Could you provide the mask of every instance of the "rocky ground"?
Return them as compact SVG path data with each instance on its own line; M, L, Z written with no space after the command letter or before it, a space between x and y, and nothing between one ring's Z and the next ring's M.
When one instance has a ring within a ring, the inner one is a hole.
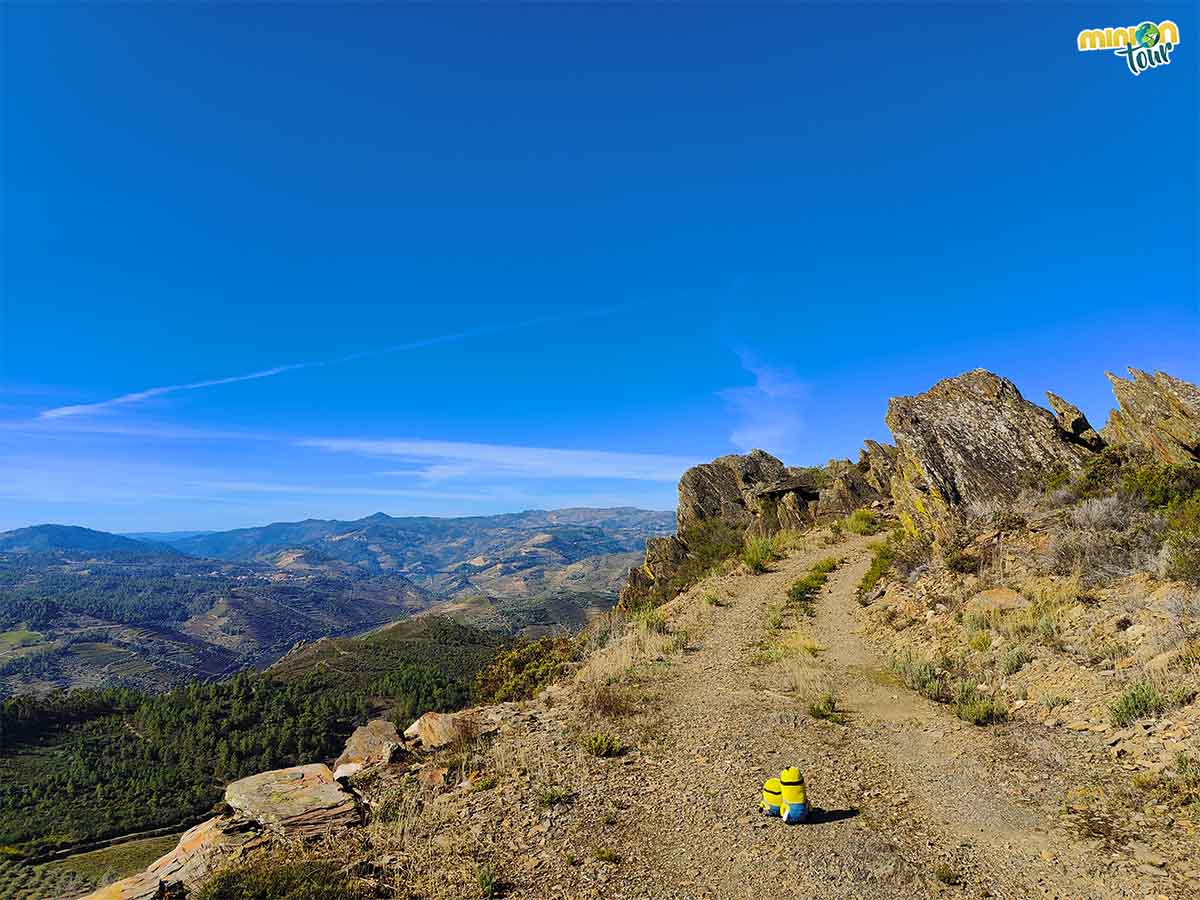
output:
M855 601L857 584L868 564L867 538L852 538L842 544L797 551L764 576L723 576L702 583L667 607L671 632L688 634L683 651L669 654L670 643L639 653L613 646L581 672L581 682L513 712L493 744L465 764L476 775L427 804L442 824L425 835L434 844L460 842L460 879L467 884L473 865L494 864L512 897L758 897L765 883L784 896L887 897L965 896L1026 897L1183 897L1200 888L1192 820L1151 828L1133 812L1111 818L1091 801L1108 787L1094 766L1110 735L1059 729L1022 720L982 729L895 683L884 658L861 634L867 615ZM816 814L809 824L788 827L755 811L761 781L793 762L806 773ZM817 602L815 618L791 612L778 629L769 628L770 612L815 560L834 554L844 560ZM606 760L590 756L581 746L597 730L617 736L627 751ZM835 721L813 717L808 704L829 690L836 699ZM598 703L589 677L608 679L633 662ZM444 858L431 871L449 871Z

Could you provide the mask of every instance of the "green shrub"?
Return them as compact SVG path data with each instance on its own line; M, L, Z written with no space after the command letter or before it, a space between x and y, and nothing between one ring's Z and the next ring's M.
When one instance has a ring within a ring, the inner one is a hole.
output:
M833 557L823 559L814 564L807 575L797 581L789 588L788 595L789 603L798 607L803 612L808 615L814 614L813 601L828 580L828 575L840 565L842 560Z
M753 574L761 574L768 571L770 563L778 558L774 544L768 537L752 536L746 539L742 549L742 561Z
M195 894L195 900L346 900L350 898L364 898L369 896L331 862L296 860L281 857L260 857L245 861L220 871L205 883Z
M567 805L573 802L575 798L575 794L562 785L551 784L542 787L538 792L538 800L541 806L548 808L558 805Z
M896 554L894 542L889 539L874 546L871 564L861 580L858 589L858 594L861 599L871 592L891 568Z
M816 719L838 722L842 721L843 717L838 709L836 697L831 689L827 689L814 701L808 707L809 714Z
M901 678L907 687L930 699L940 702L945 702L947 695L945 676L934 664L907 651L892 657L889 665L892 671Z
M974 650L982 652L990 649L992 642L992 637L989 631L977 631L972 633L968 640L969 646Z
M1006 676L1013 675L1022 669L1032 658L1027 649L1021 646L1017 646L1005 653L1001 661L1001 669Z
M857 509L845 518L842 523L845 530L857 535L869 535L877 533L880 529L879 518L874 511L867 509Z
M597 847L594 851L595 858L600 862L608 864L619 864L623 858L613 849L606 847Z
M768 608L767 615L767 625L770 630L777 630L782 627L784 619L784 611L783 606L773 605Z
M667 633L668 627L666 618L658 609L651 607L645 607L637 611L633 617L634 621L648 633L662 635Z
M495 868L490 864L482 864L476 871L476 881L482 898L489 900L498 896L500 891L500 882Z
M476 676L476 691L479 698L486 702L501 702L533 698L548 685L565 677L577 652L574 642L568 637L550 636L533 641L521 641L509 651L500 654Z
M939 863L934 870L934 876L940 883L951 886L958 884L959 880L955 871L952 867L945 863Z
M1167 527L1165 542L1168 552L1167 577L1200 583L1200 489L1188 497L1172 499L1167 507Z
M471 781L470 790L475 793L482 792L493 789L498 786L500 780L498 776L493 773Z
M987 725L1002 722L1007 719L1007 711L1002 701L979 693L974 684L965 680L959 682L956 690L954 707L957 717L974 725Z
M743 532L722 519L714 518L694 523L680 532L677 537L686 547L686 555L669 580L664 583L656 584L650 597L652 605L658 605L672 599L710 574L722 563L741 554L745 538Z
M622 754L624 748L619 739L607 732L594 732L584 737L583 747L591 755L602 758L614 757Z
M1153 507L1166 507L1174 502L1185 500L1200 491L1200 464L1155 464L1142 465L1125 472L1121 480L1121 492L1136 497Z
M1122 728L1144 717L1158 717L1169 709L1181 704L1186 699L1183 694L1166 690L1161 684L1150 678L1142 678L1127 684L1121 692L1109 705L1109 711L1112 723Z

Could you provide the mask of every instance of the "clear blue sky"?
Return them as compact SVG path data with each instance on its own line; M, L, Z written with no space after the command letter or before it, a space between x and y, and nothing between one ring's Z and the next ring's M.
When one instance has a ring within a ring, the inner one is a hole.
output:
M759 445L798 465L855 454L863 437L886 439L886 400L979 365L1009 376L1035 401L1047 387L1076 401L1101 425L1112 400L1104 369L1159 368L1200 381L1196 211L1198 21L1194 4L1119 5L587 6L9 5L3 6L4 271L0 334L0 528L54 520L113 530L220 528L311 516L474 513L576 504L674 506L674 483L686 464ZM1134 23L1173 17L1183 31L1172 64L1134 77L1112 53L1075 51L1079 28Z

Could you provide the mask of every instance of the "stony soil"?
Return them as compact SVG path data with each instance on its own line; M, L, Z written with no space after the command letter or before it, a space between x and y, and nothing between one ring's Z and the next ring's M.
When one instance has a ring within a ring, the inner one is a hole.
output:
M893 681L882 654L861 635L866 616L855 600L856 586L869 562L868 538L852 538L839 545L796 552L766 574L714 577L670 604L672 628L688 627L687 649L634 669L624 680L635 709L606 716L578 707L573 687L516 711L486 758L499 780L496 787L452 789L429 806L443 809L441 834L466 834L471 858L493 860L510 897L699 898L782 897L1184 897L1200 892L1196 834L1190 820L1151 822L1113 810L1118 788L1096 778L1092 760L1103 757L1105 735L1064 731L1022 721L986 728L971 726ZM756 814L761 781L793 763L806 772L814 815L808 824L789 826ZM817 601L815 618L790 613L781 630L768 629L768 611L816 560L833 555L844 558ZM579 750L581 736L601 728L620 735L630 750L614 759L597 759ZM763 642L795 645L801 637L814 639L823 651L764 661ZM832 689L844 716L835 722L814 718L807 710L813 695ZM701 598L714 591L724 602L713 606ZM549 786L571 797L558 803Z

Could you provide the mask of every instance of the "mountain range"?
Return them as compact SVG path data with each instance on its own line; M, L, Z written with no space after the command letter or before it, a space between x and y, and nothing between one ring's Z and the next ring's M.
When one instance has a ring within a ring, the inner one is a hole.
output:
M212 677L277 659L298 641L356 633L431 609L441 609L463 620L510 632L576 626L612 604L629 567L637 564L646 538L673 530L673 513L637 509L570 509L463 518L393 517L380 513L352 521L311 519L222 532L190 532L120 535L74 526L46 524L0 533L0 695L56 687L121 684L156 689L189 677Z

